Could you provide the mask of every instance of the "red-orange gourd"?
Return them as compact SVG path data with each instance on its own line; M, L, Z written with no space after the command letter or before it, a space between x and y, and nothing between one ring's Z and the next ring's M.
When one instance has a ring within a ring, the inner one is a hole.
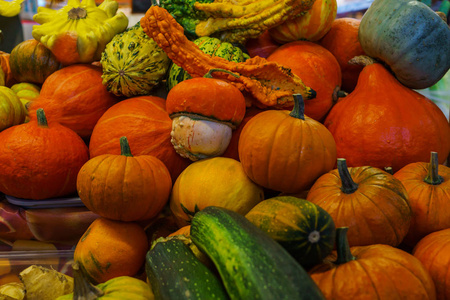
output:
M98 120L108 108L117 103L118 98L108 92L106 88L102 83L102 72L100 67L88 64L75 64L61 69L53 73L47 78L42 86L39 97L33 101L29 109L30 117L34 116L36 109L40 108L44 108L48 117L75 131L83 138L88 138L91 134L94 127Z
M256 183L268 189L288 193L297 193L310 187L316 179L333 168L336 161L336 152L334 139L328 130L319 122L303 114L304 107L301 95L294 95L295 103L294 109L290 112L286 110L270 110L259 113L249 120L242 130L239 140L238 151L240 160L247 176Z
M438 154L432 151L430 162L418 162L409 164L395 173L394 176L401 181L408 193L409 199L413 214L411 226L405 239L404 243L410 246L414 246L419 240L430 233L443 229L450 228L450 168L444 165L438 165Z
M260 56L261 57L266 58L281 45L275 41L269 34L268 30L265 30L259 37L255 38L248 39L245 44L245 47L250 57Z
M348 240L351 246L362 246L374 244L387 244L393 246L398 246L408 232L412 215L407 193L401 182L390 174L380 169L368 166L362 167L347 168L345 159L338 159L337 168L322 176L314 183L307 195L306 199L326 210L332 217L337 227L348 227Z
M43 109L36 111L37 117L33 118L30 122L8 128L0 133L0 170L0 191L13 197L38 200L68 195L76 192L76 179L78 172L82 166L89 158L88 148L82 139L73 131L50 118L46 119Z
M365 66L361 73L355 90L334 106L323 123L333 135L336 141L338 157L346 158L348 166L370 166L380 168L391 167L394 173L408 164L421 161L428 162L431 150L439 153L439 162L443 164L450 151L450 126L444 114L436 104L419 93L400 84L384 66L365 57L368 61L364 62Z
M90 139L89 148L91 158L103 154L121 154L120 144L116 142L123 136L127 137L131 149L133 149L133 155L137 156L142 155L151 155L156 157L164 163L170 172L173 181L175 181L179 174L189 165L190 161L177 154L171 142L172 121L165 109L165 99L153 96L140 96L126 99L114 105L103 114L95 126Z
M267 59L267 60L276 62L291 69L293 73L300 77L305 84L313 89L316 93L316 97L305 101L305 114L309 117L321 122L325 116L338 99L342 79L340 66L333 54L323 47L315 43L308 41L295 41L283 45L275 50Z
M149 155L132 156L126 137L122 137L120 141L121 155L109 154L99 155L86 162L80 170L77 179L77 190L80 198L87 208L101 216L114 220L127 221L140 221L153 218L161 211L168 200L172 185L170 174L165 165L156 157Z
M10 87L16 83L17 83L11 71L9 60L10 54L6 52L0 51L0 69L1 67L5 75L5 86Z

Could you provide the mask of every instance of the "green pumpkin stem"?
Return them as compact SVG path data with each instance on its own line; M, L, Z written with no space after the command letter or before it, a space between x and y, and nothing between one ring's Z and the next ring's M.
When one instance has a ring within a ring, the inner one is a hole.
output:
M47 119L44 112L43 108L38 108L36 112L37 118L37 122L39 127L43 127L48 128L48 124Z
M120 139L121 155L132 157L133 155L132 156L131 152L127 138L124 136L123 135Z
M84 274L84 270L82 268L78 263L74 263L73 266L74 283L73 298L71 299L78 300L94 300L104 295L104 292L89 281Z
M337 167L342 184L341 190L346 194L350 194L354 192L358 189L358 184L354 182L348 170L347 163L346 165L346 160L342 158L338 158L337 161Z
M304 110L305 106L303 98L301 94L295 94L293 95L294 101L294 105L293 109L290 113L289 115L292 117L300 119L305 120Z
M436 152L431 152L430 165L429 163L428 173L424 180L427 183L433 185L437 185L441 184L444 180L438 173L438 168L439 164L438 159L438 153Z
M212 75L212 73L217 72L221 72L226 73L236 78L239 78L240 76L230 71L224 69L216 68L211 68L213 69L209 69L209 71L202 77L207 78L215 78Z
M342 264L349 262L357 259L352 255L348 241L347 235L348 227L338 227L340 228L336 228L336 242L337 258L335 262L334 263L339 265Z

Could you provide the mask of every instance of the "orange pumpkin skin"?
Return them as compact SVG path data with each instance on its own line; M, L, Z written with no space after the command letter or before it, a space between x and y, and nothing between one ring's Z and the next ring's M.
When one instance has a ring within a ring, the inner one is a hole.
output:
M394 173L408 164L421 161L427 162L431 151L437 151L442 165L450 151L450 126L445 116L436 104L420 94L402 85L378 62L365 66L361 73L355 90L334 106L323 123L333 135L336 141L338 157L345 157L349 167L362 166L371 166L379 168L391 167Z
M140 96L126 99L114 105L104 113L95 126L90 139L89 148L91 158L104 154L121 154L120 144L117 142L121 136L126 136L134 156L147 155L151 155L156 157L162 161L168 169L174 182L178 176L189 164L190 160L183 158L177 154L171 142L172 121L165 109L165 99L153 96Z
M134 222L126 222L111 220L100 217L93 221L76 245L74 255L74 261L83 265L87 272L88 278L95 283L102 283L119 276L135 276L143 265L146 253L149 247L147 237L143 228Z
M89 157L88 148L82 139L73 131L49 118L47 127L39 125L36 118L29 122L8 128L0 133L0 169L0 191L13 197L37 200L67 195L76 192L76 179L78 172Z
M330 29L324 37L317 42L331 52L336 58L341 68L342 76L342 82L341 89L349 93L353 91L356 86L360 72L363 68L363 66L349 63L349 60L356 56L365 54L359 42L358 35L360 20L353 18L338 18L333 21Z
M315 98L310 100L305 101L305 114L309 117L321 122L325 116L337 100L337 93L340 89L342 78L339 64L334 56L325 48L315 43L307 41L295 41L283 45L276 49L266 60L273 61L290 68L294 74L298 75L306 85L311 87L317 93Z
M435 283L437 295L437 299L442 300L446 300L450 299L450 272L448 271L450 268L450 228L445 229L434 232L426 236L418 242L413 250L412 254L419 259L425 268L427 269Z
M268 110L258 114L248 121L242 130L239 140L238 151L240 160L247 176L256 183L271 190L288 193L297 193L310 187L316 179L333 168L336 161L336 151L334 139L328 130L320 123L306 115L304 120L291 116L288 110Z
M407 193L401 182L390 174L380 169L366 166L347 169L354 183L358 185L357 189L351 193L346 193L342 190L343 184L337 168L318 178L307 194L306 199L326 210L331 216L337 227L348 227L348 239L350 246L362 246L374 244L387 244L395 247L401 243L408 231L412 216Z
M450 228L450 168L443 165L438 165L438 174L440 178L437 179L440 183L427 182L427 176L431 170L431 163L419 162L408 164L393 175L401 181L408 193L410 204L413 212L413 216L410 229L403 243L413 247L421 238L433 232L444 229Z
M17 83L11 71L9 60L10 54L2 51L0 51L0 69L1 67L5 75L5 86L10 87L16 83Z
M53 73L47 78L42 86L39 97L35 99L29 109L30 118L34 116L37 108L44 108L48 117L75 131L83 138L88 138L91 134L94 127L98 120L108 108L117 103L118 98L108 92L105 86L103 86L101 77L102 73L101 68L88 64L76 64L61 69Z

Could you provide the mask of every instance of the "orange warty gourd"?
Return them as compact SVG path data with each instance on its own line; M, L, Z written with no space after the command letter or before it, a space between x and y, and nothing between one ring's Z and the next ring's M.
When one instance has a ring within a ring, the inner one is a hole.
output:
M258 114L248 121L241 133L238 147L239 157L245 172L249 178L259 185L272 190L288 193L297 193L310 187L317 178L329 171L334 167L336 160L336 151L334 139L329 131L319 122L303 114L304 107L301 95L294 95L295 101L294 109L290 112L286 110L268 110Z
M44 110L40 109L36 112L37 116L30 122L8 128L0 133L0 170L0 191L13 197L38 200L68 195L76 192L76 179L78 172L89 157L88 148L82 139L73 131L53 120L45 118Z
M149 155L132 156L130 148L126 137L121 137L120 141L121 155L109 154L99 155L91 159L83 165L78 174L77 181L78 195L87 208L103 217L121 221L140 221L153 218L161 211L168 200L172 185L170 174L165 165L156 157Z
M290 68L292 72L301 78L304 83L312 88L316 93L316 98L305 101L305 114L309 117L321 122L325 116L338 99L342 78L339 64L333 54L323 47L315 43L308 41L295 41L283 45L275 50L266 60L273 61L279 64Z
M365 54L359 42L358 35L360 20L358 19L346 17L348 18L339 18L334 20L330 29L324 37L317 42L331 52L336 58L341 68L342 76L342 84L341 86L342 90L349 93L353 91L356 86L360 72L363 68L363 66L349 63L349 60L356 56L363 55Z
M450 271L449 273L450 265L450 228L440 230L429 234L420 240L414 248L412 254L421 261L426 270L427 269L435 283L437 295L437 299L442 300L446 300L450 299Z
M380 168L391 167L394 173L408 164L421 161L428 162L431 150L439 153L439 162L443 164L450 151L450 126L444 114L436 104L419 93L400 84L384 66L366 57L365 67L361 73L355 90L334 106L325 120L324 124L334 136L337 147L337 156L346 158L348 166L370 166Z
M436 291L434 283L430 275L418 259L409 253L389 245L377 244L365 246L350 247L346 239L346 228L337 228L336 233L336 250L319 265L311 269L308 273L321 290L326 299L344 300L351 299L377 299L381 300L404 299L427 299L432 300L436 299Z
M385 244L398 247L409 230L412 214L407 193L401 182L392 175L380 169L368 166L347 168L345 159L338 159L337 168L322 176L314 183L307 195L306 199L326 210L332 217L337 227L348 227L348 240L351 246L362 246L374 244Z
M98 120L108 108L117 103L118 99L112 94L108 92L105 86L103 86L101 77L102 73L101 68L90 64L75 64L61 69L53 73L47 78L42 86L39 97L35 99L29 108L29 113L30 117L34 116L36 109L43 107L48 117L75 131L83 138L88 138L91 134L94 127Z
M90 281L94 283L102 283L119 276L136 276L143 265L145 260L145 255L149 248L147 237L143 228L134 222L126 222L111 220L100 217L91 223L89 227L76 245L74 255L74 261L83 266Z
M156 157L162 161L168 169L174 182L178 176L189 164L190 160L183 158L177 154L171 142L172 121L165 109L165 99L153 96L140 96L126 99L114 105L103 114L95 126L90 139L89 148L91 158L103 154L121 154L120 144L116 142L123 136L127 137L131 149L133 149L133 155L137 156L142 155L151 155Z
M430 163L418 162L409 164L395 173L394 176L401 181L408 193L409 199L413 214L412 222L404 243L410 246L414 246L420 239L432 232L448 228L450 228L450 168L444 165L438 165L438 154L435 152L431 152Z

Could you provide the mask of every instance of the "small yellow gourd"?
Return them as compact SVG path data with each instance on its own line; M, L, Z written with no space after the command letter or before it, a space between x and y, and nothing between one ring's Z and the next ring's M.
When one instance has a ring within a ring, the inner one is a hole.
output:
M13 17L19 14L21 10L21 3L25 0L20 0L6 1L0 0L0 16L9 17Z

